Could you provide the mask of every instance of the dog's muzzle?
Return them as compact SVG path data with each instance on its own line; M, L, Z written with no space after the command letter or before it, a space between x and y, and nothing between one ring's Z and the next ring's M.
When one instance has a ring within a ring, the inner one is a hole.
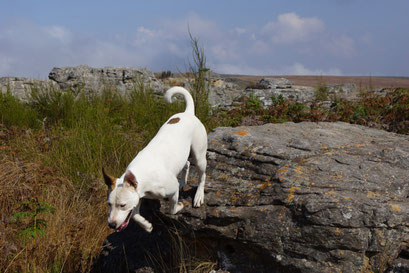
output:
M112 227L110 222L109 226L112 228L115 228L116 233L117 232L120 232L126 228L129 223L131 217L133 213L133 209L132 209L127 216L124 222L117 228L116 228L116 224L112 224L114 225Z

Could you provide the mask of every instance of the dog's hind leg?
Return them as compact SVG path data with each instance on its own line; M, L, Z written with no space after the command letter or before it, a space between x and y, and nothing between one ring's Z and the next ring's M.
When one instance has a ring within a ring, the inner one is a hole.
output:
M204 189L206 177L206 172L205 174L206 166L206 158L204 158L197 162L198 171L200 179L200 180L194 199L194 207L200 207L204 202Z
M180 202L178 201L179 197L179 191L177 178L175 176L175 181L172 181L170 185L171 185L172 189L173 195L169 196L170 204L170 214L175 214L179 212L184 207L183 202Z
M184 189L187 183L188 177L189 177L190 163L191 162L187 161L182 172L181 178L179 182L179 189L182 190Z
M202 134L202 138L201 141L195 143L194 141L192 144L192 148L193 156L195 160L199 175L200 181L199 179L199 184L195 195L193 203L194 207L200 207L204 202L204 189L206 177L206 170L207 162L206 157L207 145L207 141L206 132L204 132L204 137ZM200 141L200 136L199 139Z

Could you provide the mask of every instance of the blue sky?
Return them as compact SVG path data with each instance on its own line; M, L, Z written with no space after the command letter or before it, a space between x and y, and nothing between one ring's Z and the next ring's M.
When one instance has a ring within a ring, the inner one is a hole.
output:
M146 1L131 0L111 1L104 0L94 1L66 1L44 0L38 1L0 0L0 76L25 76L45 79L53 66L73 66L83 64L97 67L112 66L145 67L156 72L166 70L183 71L191 53L188 32L188 25L194 37L198 38L206 53L208 66L218 73L267 75L358 75L409 76L409 0L276 0L272 1L216 0L199 1L195 0L167 1L160 0Z

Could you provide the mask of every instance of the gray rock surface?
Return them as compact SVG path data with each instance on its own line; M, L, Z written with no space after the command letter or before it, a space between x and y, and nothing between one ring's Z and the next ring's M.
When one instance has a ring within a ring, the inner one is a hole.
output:
M197 229L213 229L234 241L259 249L280 265L297 268L294 272L383 272L391 261L398 257L409 239L409 171L409 137L343 123L286 123L253 127L231 128L219 128L209 136L209 178L206 210L199 215L214 225L199 225L192 221L187 222Z
M283 78L265 78L260 80L256 86L246 89L238 98L244 96L248 97L252 96L259 99L265 108L273 104L271 97L277 98L281 96L285 99L290 99L299 103L308 104L316 99L314 87L293 85L290 80ZM333 84L327 86L328 92L328 100L332 101L338 99L355 100L359 95L359 90L355 84L346 83L347 84Z
M215 78L217 79L212 79L210 83L209 102L212 108L229 107L233 105L234 99L240 96L243 92L243 90L239 88L239 86L232 82L228 82L221 78Z
M337 99L343 98L341 99L351 100L355 99L359 96L359 92L358 88L355 84L349 83L345 83L347 84L331 84L327 85L328 89L329 97L332 99L339 98Z
M290 99L302 103L306 103L315 100L315 92L313 87L302 86L298 86L292 85L291 81L287 79L283 78L266 78L260 80L256 86L251 88L247 88L238 99L244 96L249 97L253 96L259 99L264 107L270 106L273 104L272 97L277 98L281 96L285 99Z
M261 79L258 84L266 88L275 89L282 89L291 88L293 84L292 83L291 81L285 78L263 78L265 79Z
M213 72L209 71L210 73L206 78L209 88L209 103L213 109L223 107L230 107L234 104L234 99L238 97L243 93L243 89L242 89L236 84L232 82L227 81L218 74ZM181 86L191 90L191 79L183 76L175 77L168 78L163 80L165 90L173 86Z
M143 83L151 88L158 93L163 93L163 83L155 78L154 73L150 70L138 68L118 68L114 67L94 68L84 65L74 67L55 67L49 74L49 79L57 82L61 89L66 89L70 88L74 91L78 91L82 89L89 92L95 92L100 93L104 87L116 87L119 91L124 92L133 88L139 83Z
M0 77L0 91L3 93L9 92L15 97L23 100L27 99L27 94L29 94L33 88L42 89L51 87L55 88L59 87L52 81L46 81L33 79L29 78L15 77Z
M208 249L216 257L220 268L232 272L386 272L398 272L408 259L409 227L409 137L345 123L284 123L250 127L218 128L209 135L208 163L205 205L200 208L192 208L191 203L196 188L186 188L182 194L186 207L176 216L167 215L167 201L161 202L160 212L148 213L154 226L154 232L148 235L136 227L128 227L126 231L134 234L123 234L122 241L106 240L112 244L120 246L126 241L126 253L134 251L127 259L143 259L135 251L157 244L161 245L160 249L165 253L173 248L163 246L163 242L172 241L163 237L167 228L177 231L191 249ZM100 259L100 264L115 264L111 258L120 256L123 251L121 247L117 252L105 248L105 256ZM193 176L190 185L198 180Z

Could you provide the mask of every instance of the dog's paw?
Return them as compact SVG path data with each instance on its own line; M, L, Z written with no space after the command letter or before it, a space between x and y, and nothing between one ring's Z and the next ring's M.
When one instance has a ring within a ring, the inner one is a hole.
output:
M146 232L147 231L149 233L151 233L153 229L153 225L151 223L147 224L144 228Z
M204 202L204 190L202 189L203 190L198 189L195 195L193 204L195 208L196 207L200 207Z
M182 210L184 206L183 202L177 202L177 205L176 203L173 209L172 208L171 214L176 214L181 210Z

